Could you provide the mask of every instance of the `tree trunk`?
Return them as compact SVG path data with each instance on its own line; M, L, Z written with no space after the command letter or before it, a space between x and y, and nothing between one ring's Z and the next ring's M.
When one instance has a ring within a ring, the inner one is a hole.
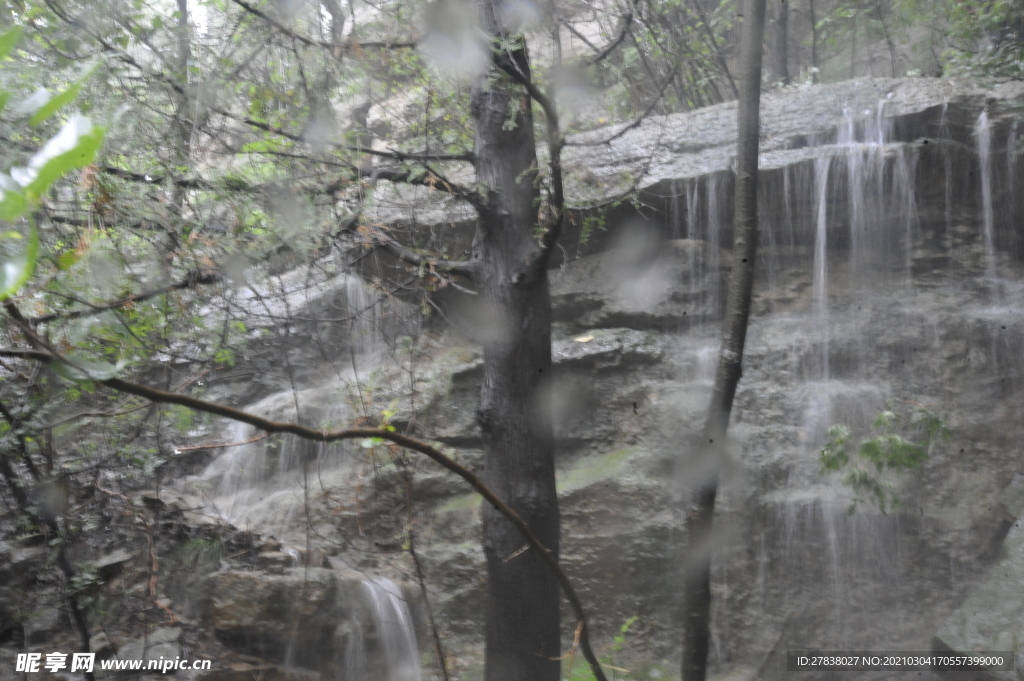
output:
M814 2L814 0L808 0L808 13L811 31L811 52L812 82L816 83L820 82L820 68L818 62L818 32Z
M856 14L855 14L852 21L851 36L850 61L850 65L849 78L851 79L855 77L856 67L856 45L857 31Z
M773 37L773 81L787 85L791 82L788 69L788 6L785 0L775 0L775 15Z
M188 0L177 0L178 11L177 42L177 80L181 88L181 93L176 103L175 124L177 128L174 143L174 167L170 176L176 179L185 174L184 168L189 165L191 152L190 148L192 129L187 120L195 116L195 111L190 117L188 90L191 55L190 46ZM184 206L187 189L175 182L172 194L171 202L174 212L174 227L168 230L166 261L169 265L180 245L179 232L184 229Z
M718 460L728 426L734 395L741 375L742 359L750 310L757 243L757 197L760 91L765 8L765 0L747 0L741 39L740 90L738 109L737 166L735 188L733 264L728 291L720 355L702 443L712 461ZM706 677L711 601L710 581L711 559L709 543L718 484L717 467L713 466L707 476L699 481L687 514L689 551L684 589L684 650L682 666L682 681L704 681Z
M486 484L527 522L540 541L558 557L560 524L554 474L554 446L552 424L541 414L542 392L551 375L551 329L549 289L541 249L533 233L537 225L537 158L530 101L523 89L496 68L475 85L472 95L477 181L489 194L482 210L472 249L480 267L474 279L485 310L484 375L478 418L483 438ZM535 551L524 549L523 537L512 524L487 505L483 512L484 549L488 568L485 637L486 681L556 681L560 678L559 591L557 580ZM526 46L502 51L496 56L529 79L531 71ZM483 26L491 36L500 36L491 1L482 3Z

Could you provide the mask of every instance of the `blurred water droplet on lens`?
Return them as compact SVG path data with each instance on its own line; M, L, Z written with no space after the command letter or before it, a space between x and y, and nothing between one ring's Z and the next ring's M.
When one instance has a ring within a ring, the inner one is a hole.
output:
M223 268L225 277L233 288L237 289L249 286L249 283L246 273L249 263L248 259L242 254L231 254L225 263Z
M657 231L638 223L622 232L608 261L608 270L616 295L622 304L641 309L649 309L667 299L675 284L669 264L661 255L662 244Z
M332 110L328 108L320 108L310 119L304 134L305 141L316 151L323 151L326 144L328 143L338 130L338 125Z
M307 8L308 3L307 0L278 0L275 4L278 12L281 17L286 20L294 19Z
M438 71L459 79L471 79L483 72L488 63L488 53L478 28L476 12L473 6L461 0L439 0L428 5L424 11L424 34L419 43L419 49L425 60Z
M538 3L531 0L508 0L500 3L498 10L499 14L498 21L505 30L511 33L521 33L539 26L545 18L545 8Z
M567 65L562 65L551 69L549 76L553 85L559 104L572 114L575 115L581 112L593 103L596 91L586 70L577 66Z

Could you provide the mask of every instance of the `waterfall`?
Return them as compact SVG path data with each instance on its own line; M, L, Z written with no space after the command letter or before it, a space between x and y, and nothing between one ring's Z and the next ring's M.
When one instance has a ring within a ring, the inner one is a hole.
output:
M378 299L359 277L345 273L313 282L303 267L271 280L275 285L251 289L239 302L251 312L275 320L277 333L285 329L290 334L308 334L318 339L321 327L338 328L341 344L317 342L322 352L331 349L341 357L329 364L329 372L313 371L313 385L292 375L296 383L246 406L244 410L277 422L297 422L316 428L338 428L349 424L358 413L351 405L361 405L359 394L361 381L380 365L383 343ZM315 443L290 435L261 436L263 432L245 423L227 422L219 439L233 446L224 447L199 477L196 485L215 515L239 526L305 543L306 493L310 476L349 485L350 445L343 443ZM294 330L314 316L328 321L317 325L312 332Z
M1007 186L1011 188L1015 187L1016 148L1017 146L1017 133L1018 123L1014 120L1008 135L1006 149L1007 177Z
M378 578L363 581L363 587L369 607L373 628L372 636L368 636L358 622L350 638L346 658L346 679L371 679L375 681L420 681L422 677L419 650L410 612L404 596L398 586L389 579Z
M828 181L831 157L823 156L815 160L816 225L813 270L812 312L814 319L814 324L820 343L820 364L816 371L818 380L827 381L829 377L829 331L828 308L827 215Z
M985 247L986 263L986 277L995 288L996 273L995 268L993 203L992 196L991 135L991 127L987 112L983 110L978 119L975 126L981 181L983 224L982 228Z
M860 151L856 136L856 124L852 113L848 108L844 110L844 122L840 130L838 141L840 145L847 147L846 152L849 200L850 206L850 236L851 244L850 255L852 268L857 271L865 247L866 233L864 186L864 156Z
M1018 124L1015 120L1011 126L1007 139L1006 148L1006 181L1005 185L1009 190L1012 197L1016 191L1016 174L1017 132ZM1017 201L1012 199L1007 202L1007 214L1006 219L1011 228L1016 226L1017 211L1016 210Z
M794 224L791 194L791 186L790 167L786 166L783 170L783 192L784 210L783 214L788 233L788 244L791 250L795 247L796 232Z
M669 196L668 209L669 223L671 227L671 239L682 239L682 224L685 219L683 212L683 208L681 198L681 194L685 189L685 184L681 189L682 181L678 180L671 180L669 188Z
M784 429L764 431L756 408L737 415L744 466L759 467L770 461L786 471L786 478L764 496L750 532L753 544L748 570L754 597L748 602L766 614L822 624L819 631L800 630L823 648L843 649L870 639L871 621L879 613L907 625L917 614L906 614L909 579L916 569L901 555L900 538L914 536L932 503L910 477L891 479L905 504L884 516L868 501L846 514L853 492L839 476L822 475L820 457L827 427L842 424L851 430L851 459L881 410L911 408L900 401L917 400L947 414L974 397L943 393L951 327L958 336L953 367L970 362L970 380L995 385L985 369L1003 355L999 386L1018 379L1019 340L1006 340L1019 322L1019 308L995 308L963 280L951 283L946 262L960 274L962 261L996 281L996 245L1002 247L1012 208L1001 205L1017 177L1017 130L975 110L965 119L962 105L936 107L898 127L893 123L896 106L887 100L859 102L852 96L835 115L835 133L788 143L792 155L763 158L760 204L764 263L759 261L744 380L751 400L767 405L777 384ZM707 243L704 278L693 286L708 298L720 228L727 229L724 174L707 172L686 178L686 235ZM706 317L699 328L688 327L681 345L689 369L679 377L697 392L711 384L717 348L711 341L713 320ZM741 568L728 566L713 577L722 603ZM962 187L976 153L979 165L980 196L973 213L961 204L979 189L974 176ZM719 621L723 659L729 659L731 622ZM1004 273L1002 298L1010 302L1008 287L1019 285ZM924 129L939 139L913 139ZM962 303L964 322L956 321Z
M687 182L686 197L687 233L686 238L693 240L697 238L697 212L699 208L699 180L693 180Z
M831 591L834 604L835 630L837 646L842 647L846 639L845 632L845 619L844 615L845 595L843 574L841 569L842 559L836 525L836 515L831 508L822 508L822 515L828 549L828 561L831 578Z
M363 354L376 352L381 346L382 338L379 309L380 301L373 297L362 279L356 276L345 276L345 283L344 313L349 317L350 340L352 348L358 353Z
M827 218L828 180L831 161L830 156L819 156L814 165L815 232L812 278L811 332L813 349L809 358L808 391L808 402L805 408L804 423L808 444L812 447L819 446L831 421L831 400L829 395L830 361L830 339L828 297Z
M706 269L711 275L709 283L708 308L713 316L717 316L720 306L720 278L718 274L720 270L720 231L719 202L718 191L720 178L716 173L708 177L706 188L707 203L706 242L707 246Z
M205 487L204 494L216 513L237 526L259 528L260 533L272 533L281 538L292 534L297 541L301 538L301 519L305 514L303 489L308 471L337 472L347 469L346 447L343 443L329 444L312 442L290 435L259 437L262 432L248 424L233 422L226 427L225 441L239 444L227 448L207 466L200 478ZM279 392L247 407L248 411L275 421L295 421L322 426L340 427L352 419L343 387L330 386L301 390L294 393L290 390ZM297 418L296 402L301 416Z
M944 189L945 209L944 213L947 245L948 252L952 252L952 162L949 145L944 144L942 148L944 167ZM946 118L948 103L943 103L939 126L939 137L945 140L950 139Z
M917 214L915 184L917 153L913 150L906 154L903 147L898 147L895 152L896 156L894 163L895 178L894 189L896 208L903 222L903 235L905 254L904 266L906 279L906 284L910 285L912 281L912 263L914 234L917 223Z
M697 239L699 201L699 180L687 181L686 196L686 238L692 241ZM688 269L690 280L690 290L696 290L702 275L698 270L700 263L694 248L688 248Z
M784 505L769 528L776 535L783 552L783 559L777 568L791 575L799 575L805 585L799 597L804 603L786 603L790 611L819 607L831 622L831 629L815 633L816 644L842 649L850 645L852 636L860 635L870 624L870 619L903 587L898 572L900 553L898 518L867 513L848 514L842 504L827 495L823 497L811 496L794 499ZM873 588L865 595L863 586L870 582ZM861 601L852 600L859 588ZM856 582L851 582L850 575L857 575Z
M879 268L886 277L894 271L893 254L903 250L902 264L905 282L910 283L914 234L918 219L915 188L917 156L916 151L906 149L904 145L891 143L892 124L884 115L886 101L881 100L873 113L869 109L863 112L863 135L858 134L861 125L850 108L844 109L843 123L839 128L838 145L845 157L849 210L850 266L860 285L868 285L877 280ZM897 230L891 222L897 218L901 221Z

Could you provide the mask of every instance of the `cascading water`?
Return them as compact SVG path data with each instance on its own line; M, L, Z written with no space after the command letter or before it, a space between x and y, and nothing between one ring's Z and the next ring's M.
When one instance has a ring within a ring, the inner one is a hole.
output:
M350 477L350 445L314 443L289 435L260 437L261 431L247 424L232 422L226 425L225 441L234 443L209 464L199 480L200 492L210 503L213 513L241 527L253 528L304 544L307 494L310 475L342 484ZM289 386L246 407L246 410L274 421L295 422L318 428L338 428L350 423L360 408L360 383L380 362L383 339L377 301L359 277L344 273L313 286L299 272L276 278L276 286L267 286L266 290L252 289L241 303L276 320L303 316L304 306L319 304L347 331L342 358L337 364L330 364L330 379L318 385Z
M808 587L797 602L786 603L791 613L819 609L832 625L830 631L822 632L821 643L841 650L852 644L851 639L856 632L871 628L872 607L851 601L850 575L859 575L858 588L869 583L873 585L872 603L880 603L896 595L900 587L896 573L900 558L899 522L895 517L847 513L843 504L826 497L806 497L787 504L778 524L768 529L783 548L783 559L774 568L807 581Z
M1017 136L1018 123L1015 121L1011 126L1007 137L1006 150L1006 186L1012 189L1016 187ZM1016 217L1015 202L1009 201L1007 217L1009 224L1016 224Z
M720 265L720 235L721 229L719 209L719 176L716 174L709 177L706 184L707 198L707 215L706 230L707 252L706 264L708 271L715 273L719 271ZM709 310L718 310L720 301L719 282L719 277L713 275L710 281L709 300Z
M231 442L244 443L231 447L211 462L201 477L206 486L205 493L216 514L240 527L259 528L261 532L301 540L304 511L304 489L310 472L342 474L350 460L345 445L316 443L288 435L259 439L261 431L247 424L235 422L228 425L226 438ZM246 409L273 421L314 423L321 426L339 427L350 421L352 412L347 403L351 397L335 386L293 392L289 390L273 394Z
M756 567L757 586L761 601L770 603L773 579L798 573L806 586L804 600L786 603L789 613L816 612L832 625L819 633L818 643L840 649L853 645L869 626L869 613L900 593L898 521L869 508L848 516L849 491L838 480L821 475L818 457L829 426L840 423L863 433L894 394L877 369L907 351L901 347L885 347L860 331L881 314L891 314L894 301L913 297L915 240L920 240L917 191L918 153L915 146L893 140L894 131L885 99L872 108L846 109L834 143L823 136L813 160L781 169L777 186L782 189L778 207L766 203L763 212L785 215L785 226L778 230L770 223L761 224L769 299L787 299L796 272L807 273L805 307L790 310L785 327L802 380L799 391L802 458L785 486L769 503L776 520L761 527L762 537ZM865 574L877 585L863 603ZM781 552L781 561L771 558L773 542ZM698 353L695 365L704 367L706 360ZM694 343L692 352L701 353L703 347Z
M315 443L289 435L260 436L262 432L250 425L234 422L226 425L223 439L233 444L216 457L193 484L207 503L208 512L241 528L311 547L319 501L327 490L354 489L359 483L355 463L359 451L354 443ZM247 303L269 318L288 320L302 316L302 306L317 294L326 298L327 316L347 331L337 362L327 362L329 378L286 388L245 407L246 411L279 422L295 422L324 430L348 426L365 406L361 391L371 373L381 364L384 346L377 300L358 277L343 275L332 279L319 291L281 277L276 291L252 291ZM382 681L420 681L419 652L411 612L399 587L389 579L367 577L362 583L364 609L342 602L341 607L352 613L344 649L338 652L339 680ZM309 563L301 550L285 544L276 550L288 558L293 567ZM287 667L303 666L297 658L294 632L283 661Z
M419 650L409 608L399 587L392 580L379 578L364 581L363 586L370 609L373 631L367 632L357 623L356 636L350 637L346 663L346 679L356 679L368 681L419 681L422 677Z
M678 239L683 238L682 231L682 226L685 220L685 215L683 211L683 194L686 190L686 185L680 180L673 180L670 184L670 192L668 204L668 217L672 232L672 239Z
M828 258L827 237L828 179L832 160L830 156L823 156L815 159L815 228L812 279L812 325L814 342L816 346L816 357L811 358L809 393L810 402L805 413L805 420L809 442L816 445L821 441L831 418L831 409L828 391L828 383L830 376L830 339L828 297Z
M829 377L829 347L827 234L828 178L832 159L828 157L819 157L815 162L816 223L813 274L812 304L816 330L820 341L820 362L815 372L817 380L827 381Z
M952 250L952 210L953 206L952 161L949 144L943 144L942 148L944 172L944 209L947 249ZM939 138L945 141L950 138L950 134L946 119L948 108L948 102L943 104L939 125Z
M699 182L694 180L687 183L686 196L686 238L692 241L697 240L698 228L697 213L699 209ZM695 290L699 279L702 275L698 270L699 264L695 250L691 248L688 252L688 270L690 274L690 290Z
M986 276L995 290L996 280L994 229L994 217L992 193L991 136L991 127L987 111L983 110L976 122L975 132L980 170L982 207L982 233L985 247L986 263Z

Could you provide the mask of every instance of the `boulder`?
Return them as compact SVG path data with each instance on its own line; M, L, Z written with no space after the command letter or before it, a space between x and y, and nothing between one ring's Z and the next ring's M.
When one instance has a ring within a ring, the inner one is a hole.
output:
M1024 669L1024 516L1017 520L1004 540L1000 558L991 568L985 580L943 624L936 633L932 647L939 652L971 653L976 652L1000 652L1015 659L1014 671L981 671L974 677L981 681L1017 681L1021 678L1019 670ZM959 678L958 674L951 672L949 678Z
M136 660L141 659L147 662L163 659L174 659L181 656L181 640L182 630L176 627L163 627L154 630L144 637L122 643L118 648L116 654L117 659L128 660Z

